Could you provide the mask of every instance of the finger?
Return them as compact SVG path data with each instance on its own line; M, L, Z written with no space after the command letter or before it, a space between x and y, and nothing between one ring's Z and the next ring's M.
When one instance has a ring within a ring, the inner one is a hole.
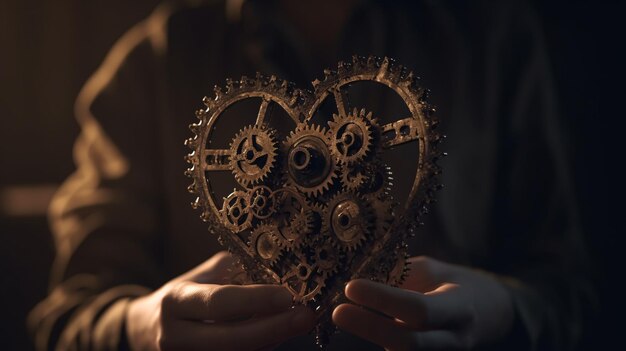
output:
M280 343L290 338L307 333L313 328L315 321L315 316L312 311L304 307L298 307L275 315L234 323L224 323L206 324L189 321L177 321L173 326L166 328L160 341L161 350L204 350L208 349L223 350L256 350Z
M349 304L340 304L333 312L332 319L336 326L343 330L390 350L408 350L413 349L414 340L409 329L403 327L395 321L389 318L373 313L355 305Z
M184 282L173 288L171 292L164 297L162 303L162 312L165 317L174 316L181 319L221 321L229 321L260 314L273 314L284 311L292 305L292 296L284 287L272 285L249 285L245 286L231 285L219 285L201 284L190 282Z
M346 297L356 303L370 308L401 320L413 329L436 329L461 325L468 322L471 318L471 305L467 304L461 293L457 293L456 285L447 285L431 294L422 294L418 292L393 287L363 279L358 279L348 283L345 290Z

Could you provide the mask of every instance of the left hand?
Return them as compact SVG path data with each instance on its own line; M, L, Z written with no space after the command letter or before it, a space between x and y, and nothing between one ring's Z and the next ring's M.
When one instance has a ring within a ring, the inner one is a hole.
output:
M506 338L511 331L514 318L514 310L510 294L494 276L485 272L442 262L422 256L410 259L410 270L407 278L401 287L397 288L363 279L354 280L348 283L345 289L345 296L353 302L339 305L334 311L332 316L333 322L340 328L392 351L401 350L426 349L432 350L453 349L470 349L479 345L494 343Z

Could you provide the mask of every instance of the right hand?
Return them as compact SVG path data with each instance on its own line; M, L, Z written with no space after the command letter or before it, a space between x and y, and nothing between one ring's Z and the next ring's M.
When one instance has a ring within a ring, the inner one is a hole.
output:
M222 285L231 281L232 275L233 257L222 251L197 267L167 283L155 292L132 301L127 311L126 320L128 340L132 349L138 351L193 350L255 350L272 347L292 337L304 334L311 330L314 325L314 312L304 307L291 308L292 302L291 294L284 287L273 285Z

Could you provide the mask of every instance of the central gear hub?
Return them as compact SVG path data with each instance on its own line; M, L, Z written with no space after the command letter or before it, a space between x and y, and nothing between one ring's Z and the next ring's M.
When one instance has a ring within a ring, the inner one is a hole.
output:
M317 186L326 180L331 170L331 165L329 151L325 143L317 137L311 136L305 136L296 142L289 153L288 160L288 168L289 174L300 185L308 188Z
M308 195L318 195L329 189L334 177L336 177L336 163L331 154L329 147L329 141L326 130L318 126L310 125L300 125L289 136L285 141L284 149L287 154L287 169L289 182L296 186L299 190Z
M366 199L361 198L351 193L340 193L335 198L331 199L327 215L324 223L329 234L335 239L334 242L341 248L352 250L359 246L362 242L369 238L372 223L375 219Z
M354 164L368 157L371 153L374 140L374 131L377 127L376 120L372 118L371 112L367 113L363 109L359 111L355 107L354 111L346 116L334 115L333 120L329 122L331 138L331 151L338 159L340 163Z

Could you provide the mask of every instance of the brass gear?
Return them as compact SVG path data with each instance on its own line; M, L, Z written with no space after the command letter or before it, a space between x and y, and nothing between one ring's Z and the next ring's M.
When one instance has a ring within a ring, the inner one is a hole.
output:
M305 303L313 299L322 292L322 290L325 286L325 280L318 272L317 266L302 261L292 267L281 279L282 284L289 290L294 297L294 301L297 303Z
M323 232L328 234L332 239L332 243L343 251L353 251L369 238L372 230L373 218L370 205L366 199L361 197L354 193L343 192L338 194L330 200L329 205L325 212L323 220Z
M274 203L273 192L269 187L260 185L262 186L256 186L249 190L248 195L248 204L250 211L254 217L262 220L268 218L275 213L276 209L276 204Z
M220 212L221 217L225 226L234 233L238 233L250 227L252 218L252 216L249 211L248 201L247 203L248 196L246 192L234 190L229 196L224 199L223 206Z
M345 163L341 169L341 182L344 190L348 192L355 192L359 190L365 182L367 178L363 171L362 167L349 166Z
M365 174L365 178L360 189L360 193L368 195L373 200L383 197L390 196L391 187L393 184L393 174L390 167L378 160L375 160L363 167L363 173Z
M230 145L230 161L229 166L235 178L242 186L247 187L252 184L257 184L268 177L274 166L277 158L278 146L275 130L271 129L264 125L251 125L243 128L233 139Z
M330 148L331 152L341 164L354 164L361 161L371 154L375 145L373 143L374 135L374 131L377 127L372 119L372 113L366 113L364 109L359 110L355 107L352 113L345 116L336 114L333 115L333 120L328 122L330 130Z
M300 191L308 196L318 196L329 189L337 175L336 162L331 155L329 148L329 140L327 132L324 128L316 125L300 124L292 131L283 143L283 150L285 155L287 155L287 183L295 187Z
M338 272L338 270L340 263L339 256L339 252L330 244L330 240L324 243L316 246L315 249L313 259L321 275L325 278L327 278Z
M294 249L300 245L312 231L314 224L312 214L304 197L296 189L289 187L285 187L274 192L272 198L277 207L277 215L278 229L280 234L284 239L285 246L289 249Z
M389 266L386 271L386 283L392 286L398 286L402 284L406 278L408 274L408 259L409 257L407 244L401 243L400 246L395 249L395 260L389 262Z
M277 224L269 222L270 223L263 223L254 228L251 233L249 245L252 251L253 252L266 262L271 265L275 264L281 256L282 252L282 240L278 231Z

